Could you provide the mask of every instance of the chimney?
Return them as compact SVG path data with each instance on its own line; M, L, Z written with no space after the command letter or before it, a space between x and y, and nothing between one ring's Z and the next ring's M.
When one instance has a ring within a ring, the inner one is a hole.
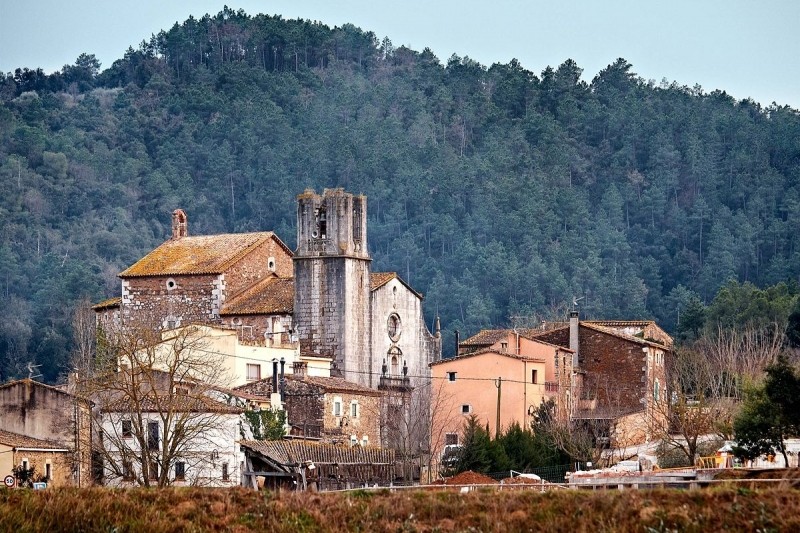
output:
M578 364L579 346L579 313L576 309L570 312L569 319L569 348L574 351L573 362L573 367L577 368Z
M459 336L459 332L458 330L454 330L455 340L455 352L454 356L457 357L459 354L459 347L460 341Z
M273 362L272 383L272 393L274 394L278 392L278 363L277 359L273 359L272 364Z
M188 228L187 217L185 213L182 209L176 209L172 214L172 240L188 236Z

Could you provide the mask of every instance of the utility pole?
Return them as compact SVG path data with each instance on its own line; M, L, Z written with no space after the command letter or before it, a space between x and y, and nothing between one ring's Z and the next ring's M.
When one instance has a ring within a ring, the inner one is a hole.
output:
M502 377L498 377L495 383L498 391L497 398L496 419L496 423L495 440L499 439L500 431L500 415L501 395L502 381Z

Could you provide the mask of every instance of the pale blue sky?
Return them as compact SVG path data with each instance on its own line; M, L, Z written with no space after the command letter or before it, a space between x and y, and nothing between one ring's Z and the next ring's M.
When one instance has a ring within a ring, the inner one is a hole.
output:
M523 66L538 74L548 65L556 67L570 57L582 68L587 81L618 57L625 57L639 76L660 82L662 78L691 86L698 83L707 91L722 89L739 99L750 97L766 105L774 101L800 109L800 0L571 0L491 0L405 0L399 1L335 0L138 0L134 2L106 0L0 0L0 72L10 72L19 67L41 67L49 72L73 63L81 52L94 53L105 68L123 55L125 49L187 17L219 12L225 3L235 9L242 8L250 14L265 13L321 21L332 26L350 22L381 37L388 36L396 46L407 45L418 51L429 46L443 63L454 53L470 57L486 65L518 58Z

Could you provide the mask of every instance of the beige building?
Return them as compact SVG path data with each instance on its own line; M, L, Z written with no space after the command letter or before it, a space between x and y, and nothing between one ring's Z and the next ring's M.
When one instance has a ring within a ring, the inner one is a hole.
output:
M8 434L14 434L34 441L14 441L12 437L7 437L6 448L41 449L36 461L45 463L37 464L37 471L40 475L45 472L47 461L58 471L56 475L59 484L83 487L91 485L91 418L89 401L60 389L28 379L24 379L0 385L0 429ZM26 456L33 465L33 456ZM21 461L25 457L14 453ZM49 443L47 448L42 442Z
M11 432L0 430L0 479L12 475L15 468L34 469L33 481L43 481L53 487L68 486L72 485L72 463L70 450L60 444Z
M440 393L449 405L453 405L455 409L439 409L433 411L432 427L444 433L443 445L461 444L462 432L466 418L474 414L482 423L488 425L491 436L517 422L523 428L529 426L533 412L546 398L543 378L546 373L546 358L555 356L558 348L551 346L543 348L542 356L521 355L511 352L489 348L435 362L431 366L433 382L438 386L443 383L439 389ZM432 450L435 456L438 450Z

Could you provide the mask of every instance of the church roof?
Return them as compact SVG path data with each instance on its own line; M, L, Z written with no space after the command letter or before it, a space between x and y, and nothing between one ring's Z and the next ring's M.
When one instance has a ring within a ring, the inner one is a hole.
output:
M271 276L266 278L259 280L226 302L220 310L220 315L290 314L293 312L294 296L294 279L280 278L276 276Z
M43 449L57 451L68 451L63 445L50 441L39 439L24 435L0 429L0 443L14 448L31 449Z
M370 272L370 279L371 291L375 291L385 285L390 281L397 278L404 286L421 299L424 297L422 295L407 284L396 272Z
M271 239L275 240L291 256L293 252L272 232L258 232L254 233L228 234L202 236L187 236L166 241L120 274L121 278L152 276L177 275L221 274L232 265L262 244Z
M325 392L339 392L371 396L381 396L382 392L372 388L348 381L340 377L312 376L306 375L300 376L293 374L286 374L287 385L292 382L305 383L317 387ZM242 392L257 396L268 397L272 392L272 377L262 379L232 388L234 393Z

